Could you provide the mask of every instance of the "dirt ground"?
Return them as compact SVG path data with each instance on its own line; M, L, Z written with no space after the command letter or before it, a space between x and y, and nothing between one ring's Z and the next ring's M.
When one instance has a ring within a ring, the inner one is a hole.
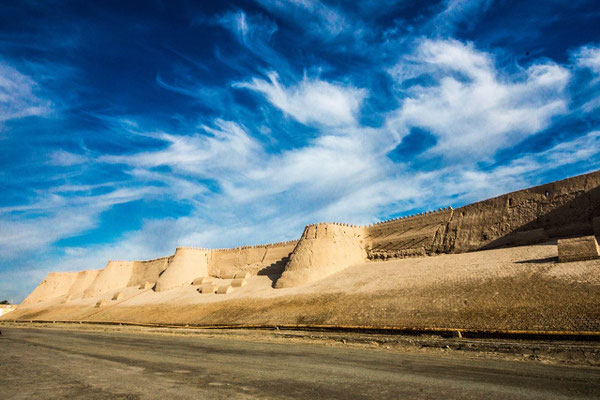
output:
M337 336L288 332L161 330L143 328L86 326L82 329L65 329L57 324L52 327L32 329L30 324L1 326L0 347L0 391L3 399L58 398L129 399L197 398L224 399L289 398L310 399L319 398L342 399L354 398L375 399L435 399L501 399L512 398L531 399L596 398L600 392L600 368L587 365L571 365L553 363L543 356L494 353L455 350L451 346L434 348L422 345L431 342L426 338L411 345L370 335L370 339L352 335Z
M438 335L412 335L372 334L345 332L325 332L294 330L266 329L214 329L129 326L89 324L54 323L0 322L0 331L5 328L15 328L38 329L80 332L105 332L176 336L185 336L203 338L224 338L234 340L268 343L298 343L325 346L335 346L378 349L401 353L447 356L468 359L497 359L548 364L600 366L600 343L596 341L542 340L490 339L475 339L442 337Z

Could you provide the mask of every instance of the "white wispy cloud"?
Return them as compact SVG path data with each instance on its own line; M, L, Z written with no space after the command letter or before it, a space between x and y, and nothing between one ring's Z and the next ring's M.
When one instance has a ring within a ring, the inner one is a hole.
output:
M240 41L248 47L252 47L257 44L258 41L269 40L272 35L277 31L277 25L273 22L261 16L250 17L242 10L237 11L224 14L219 21L222 25L235 33Z
M429 23L433 30L439 32L441 31L446 34L452 33L460 22L461 23L469 24L476 20L478 16L486 12L492 3L492 0L446 0L443 4L443 8Z
M286 87L279 80L277 72L269 72L268 81L254 77L250 82L236 83L233 87L250 89L261 93L276 107L299 122L306 124L314 123L328 126L355 125L362 101L367 95L367 91L350 85L344 85L337 83L332 83L318 79L312 79L305 77L295 85Z
M600 132L592 131L578 137L556 144L548 149L523 155L514 159L507 163L499 165L489 170L481 170L473 166L466 168L447 167L442 173L445 177L434 183L440 188L440 192L450 196L458 196L457 200L463 202L471 202L512 191L525 188L534 184L540 184L540 173L556 170L577 164L583 165L581 173L590 172L600 167L600 157Z
M589 44L580 47L572 51L570 55L570 60L576 73L591 71L593 77L588 80L587 84L578 89L585 100L579 109L584 113L591 113L600 107L600 92L599 88L600 82L600 46Z
M273 50L270 44L272 37L277 31L278 27L275 22L261 14L249 15L243 10L226 13L218 19L218 23L232 33L241 45L253 54L256 58L269 65L276 66L281 69L291 69L288 65L288 60L280 55L277 51ZM217 51L217 56L232 69L245 70L240 64L242 60L233 55L233 59L225 57L221 57ZM252 68L254 65L247 67Z
M358 223L371 223L382 210L419 208L432 203L443 205L457 201L473 201L526 182L540 165L562 165L585 156L594 157L593 151L574 151L576 147L592 148L598 143L592 133L576 142L557 146L547 153L532 155L513 162L510 170L500 167L485 171L477 168L477 162L504 147L547 126L552 116L564 111L567 102L563 90L570 76L564 67L548 62L536 64L513 75L506 75L496 69L493 56L455 40L438 41L424 40L414 53L407 56L389 72L397 79L402 100L399 109L390 113L387 124L379 128L361 127L358 122L361 106L368 92L352 85L305 77L289 85L283 85L274 71L267 80L256 78L234 86L262 93L269 103L297 121L317 127L318 136L301 147L270 154L241 123L218 119L209 125L200 125L198 134L180 135L159 131L145 132L138 121L129 119L123 126L123 133L148 136L164 143L160 147L132 154L89 157L58 150L50 156L49 164L67 167L83 162L122 165L139 188L114 189L95 197L84 191L94 189L94 185L60 185L44 195L44 202L2 209L4 223L13 225L0 236L0 252L5 255L45 246L98 225L100 213L118 203L164 197L189 201L193 208L189 216L146 221L142 229L122 236L119 253L155 255L156 249L183 243L201 245L240 244L261 230L264 240L300 230L303 224L321 219L336 219ZM432 151L453 157L466 152L474 156L458 164L450 162L434 172L416 173L401 161L393 162L385 154L402 139L395 131L414 126L429 129L439 141ZM72 251L61 260L73 266L87 258L108 257L109 247L100 245L87 252ZM404 81L425 76L433 85L402 87ZM160 247L150 237L160 231L172 238ZM202 179L214 180L219 190L208 188ZM288 220L287 228L273 229L282 219ZM15 240L15 232L21 232L23 240ZM27 218L37 213L43 217Z
M22 118L30 116L42 116L47 115L51 112L52 106L51 102L38 96L37 92L39 88L36 82L30 77L20 72L14 67L5 62L0 59L0 123L4 122L8 120Z
M582 68L586 68L592 71L596 74L600 76L600 47L592 45L587 45L579 48L572 52L571 56L574 63L577 67Z
M115 205L130 202L150 195L152 191L157 192L156 188L147 187L143 188L114 188L106 193L95 195L84 193L70 194L61 193L52 188L46 192L39 194L39 199L29 204L0 207L0 258L9 259L22 256L24 252L35 250L40 251L46 248L53 243L61 239L72 236L97 226L100 214Z
M122 164L143 168L152 168L160 166L169 166L174 171L209 177L217 177L226 172L237 171L242 171L251 163L255 162L260 155L260 147L244 128L238 124L230 121L216 120L214 128L205 125L200 127L205 133L186 136L164 133L153 135L168 144L164 149L137 153L130 155L106 155L98 158L99 162Z
M426 78L434 83L426 85L412 84L403 93L402 107L388 120L389 127L406 134L411 127L426 129L437 138L437 144L430 153L453 159L471 159L482 160L495 154L497 150L514 145L529 136L537 133L549 126L553 117L565 113L568 108L568 96L565 90L571 75L566 68L551 62L537 63L512 75L500 72L495 68L493 56L478 50L472 45L453 40L425 40L420 42L415 52L389 71L401 85L405 79Z
M87 161L87 157L83 155L69 152L62 150L53 151L49 156L48 164L58 166L70 166L82 164Z
M289 1L273 0L258 0L259 3L273 12L276 12L302 24L309 24L310 28L305 31L327 38L334 37L345 31L356 28L341 11L318 0L293 0Z

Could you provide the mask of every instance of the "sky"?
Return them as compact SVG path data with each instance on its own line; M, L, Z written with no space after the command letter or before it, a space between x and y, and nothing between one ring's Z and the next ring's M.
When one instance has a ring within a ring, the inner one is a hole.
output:
M102 268L109 259L148 259L172 254L177 245L219 248L297 239L306 224L324 221L364 224L448 206L456 207L518 189L600 169L600 11L596 0L540 1L483 0L324 2L314 0L198 1L0 1L0 289L0 298L19 302L50 272Z

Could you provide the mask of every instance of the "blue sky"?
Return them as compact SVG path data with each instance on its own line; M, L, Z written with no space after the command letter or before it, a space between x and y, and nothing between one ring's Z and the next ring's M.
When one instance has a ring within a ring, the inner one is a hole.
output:
M338 221L361 224L450 205L458 206L513 190L599 169L600 163L600 11L596 1L489 1L482 0L330 2L307 0L279 1L274 0L201 2L185 1L1 1L0 35L0 297L20 302L48 272L102 268L108 259L146 259L170 254L177 245L223 247L295 239L309 222Z

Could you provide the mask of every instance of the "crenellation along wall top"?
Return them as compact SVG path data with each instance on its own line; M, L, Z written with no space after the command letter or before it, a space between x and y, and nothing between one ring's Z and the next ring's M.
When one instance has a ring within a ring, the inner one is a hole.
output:
M232 251L260 248L264 248L282 246L298 242L299 238L294 240L290 240L284 241L265 244L253 245L240 246L231 248L207 248L192 246L180 246L175 249L178 250L196 250L210 252Z
M346 223L334 222L322 222L310 224L306 225L305 229L308 228L317 226L330 225L343 226L353 228L370 228L377 225L389 223L398 221L403 220L410 220L418 218L451 211L453 210L453 207L449 206L448 207L440 208L436 210L431 210L419 213L413 214L408 216L398 217L370 224L362 225L355 225Z
M436 210L432 210L407 216L398 217L387 220L365 225L357 225L340 222L320 222L306 225L305 230L312 227L325 226L338 226L361 229L364 228L372 228L372 227L404 220L409 220L441 213L453 210L451 206L443 208L440 208ZM235 251L258 248L264 248L288 245L288 244L297 243L300 239L291 240L264 244L240 246L231 248L207 248L192 246L180 246L176 248L177 250L182 249L188 249L212 252Z
M374 223L364 227L370 228L371 227L394 222L404 220L411 220L423 217L431 216L431 215L444 213L453 210L453 207L449 206L449 207L440 208L436 210L432 210L424 212L413 214L408 216L398 217L391 219Z

